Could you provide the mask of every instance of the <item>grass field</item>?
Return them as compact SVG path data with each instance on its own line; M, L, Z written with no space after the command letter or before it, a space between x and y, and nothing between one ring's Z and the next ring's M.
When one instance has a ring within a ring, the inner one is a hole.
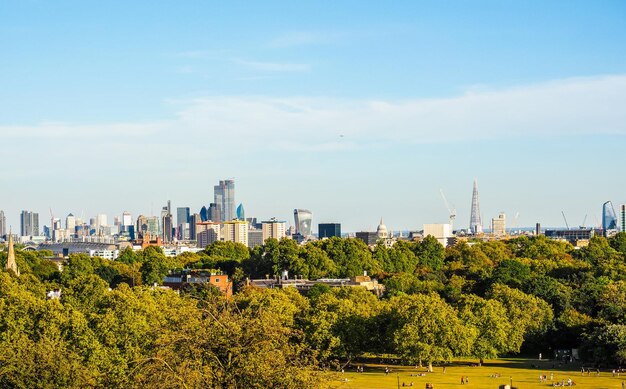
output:
M581 375L581 364L560 364L550 361L513 359L485 361L482 367L473 367L469 364L473 361L461 362L447 365L445 375L441 366L434 367L434 373L428 373L424 376L417 376L418 373L426 372L426 368L419 368L404 366L389 366L391 372L386 376L384 372L385 365L365 365L364 373L357 373L354 367L345 371L337 382L337 388L398 388L398 378L401 389L404 382L407 386L413 381L413 388L424 389L427 383L432 383L435 389L440 389L456 387L463 388L497 388L501 385L509 384L512 377L513 386L520 389L551 388L554 382L565 380L566 388L568 378L572 379L577 388L612 389L622 389L622 380L626 380L626 373L613 377L611 371L601 370L598 377L594 371L589 375ZM469 383L461 385L461 376L469 377ZM539 377L543 374L547 375L547 382L541 383ZM493 378L493 374L499 374L500 378ZM549 380L552 372L554 380Z

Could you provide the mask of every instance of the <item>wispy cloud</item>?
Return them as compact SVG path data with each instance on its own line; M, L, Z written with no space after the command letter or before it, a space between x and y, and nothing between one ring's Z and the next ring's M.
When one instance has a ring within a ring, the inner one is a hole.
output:
M32 126L0 126L0 131L6 139L52 139L61 142L66 139L93 140L112 142L119 140L143 139L162 144L183 143L200 148L210 141L216 154L221 150L258 150L260 144L266 150L332 152L342 150L378 148L410 144L505 138L521 136L557 136L575 134L626 134L626 74L600 77L568 79L500 90L488 90L474 91L452 98L395 101L297 97L277 98L258 96L218 96L170 102L180 108L176 117L163 122L89 125L77 125L62 123L43 123Z
M271 62L250 61L239 59L233 59L233 62L239 65L250 69L259 71L276 72L308 72L311 68L310 64L297 63Z

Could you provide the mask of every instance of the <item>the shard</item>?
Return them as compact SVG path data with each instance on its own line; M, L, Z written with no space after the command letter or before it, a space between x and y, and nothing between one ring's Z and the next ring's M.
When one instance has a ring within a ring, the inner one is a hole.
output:
M473 188L472 203L471 207L470 228L470 232L473 234L479 234L483 232L480 210L478 192L477 181L474 179Z

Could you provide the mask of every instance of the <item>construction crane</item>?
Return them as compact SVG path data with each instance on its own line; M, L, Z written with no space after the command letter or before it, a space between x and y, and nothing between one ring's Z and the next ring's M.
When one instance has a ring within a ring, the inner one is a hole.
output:
M456 217L456 210L454 206L451 208L446 198L442 189L440 189L440 193L442 197L449 214L449 220L450 228L453 232L453 224Z
M569 230L570 229L566 217L564 213L564 211L561 212L566 225L567 230Z
M509 232L511 234L515 233L515 229L517 226L518 219L520 214L518 210L515 215L511 224L511 226Z
M587 218L588 215L586 214L584 218L583 222L581 226L581 229L585 229L586 222Z

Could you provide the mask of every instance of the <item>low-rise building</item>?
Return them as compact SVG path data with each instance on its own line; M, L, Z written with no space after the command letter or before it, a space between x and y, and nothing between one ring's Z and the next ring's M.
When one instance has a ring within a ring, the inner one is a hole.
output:
M171 289L178 290L188 285L210 284L214 286L227 297L232 296L232 283L228 276L224 274L211 272L203 270L185 270L181 272L173 273L168 274L164 279L163 286L170 287Z
M384 291L384 285L378 283L378 281L366 275L349 278L333 279L325 278L314 280L310 280L297 277L293 279L286 278L286 274L281 278L275 278L248 280L247 284L255 287L264 288L288 288L292 287L297 289L301 293L306 295L311 288L318 284L325 285L332 288L349 287L362 287L380 297Z

